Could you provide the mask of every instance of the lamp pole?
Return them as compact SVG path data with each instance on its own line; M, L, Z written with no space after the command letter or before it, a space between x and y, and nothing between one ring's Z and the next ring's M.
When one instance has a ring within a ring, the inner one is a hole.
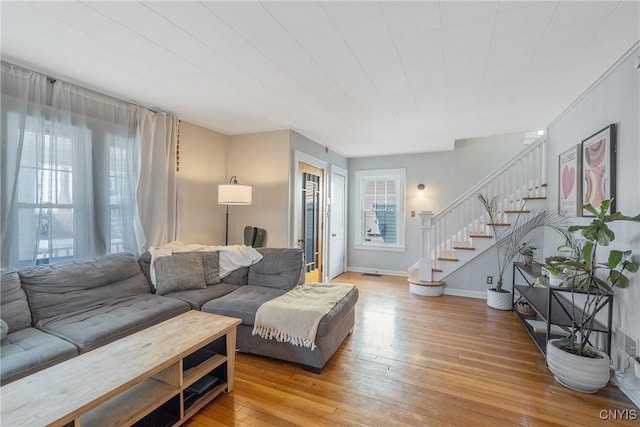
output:
M229 206L227 203L226 208L226 219L225 238L225 246L229 245L228 244L228 240L229 222Z

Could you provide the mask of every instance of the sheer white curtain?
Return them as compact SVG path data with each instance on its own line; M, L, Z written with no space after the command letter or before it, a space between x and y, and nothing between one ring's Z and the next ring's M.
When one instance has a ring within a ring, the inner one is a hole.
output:
M1 253L2 266L16 267L123 251L137 253L145 242L164 243L163 239L175 239L175 173L169 178L160 176L160 169L169 172L171 163L175 164L176 120L64 82L47 80L46 76L2 62L2 122L0 218L2 222ZM168 222L165 228L174 232L156 233L158 219ZM166 199L163 209L170 214L164 215L155 209L159 198ZM138 211L145 217L136 219L137 198L141 196L143 203ZM137 188L138 179L147 187ZM164 187L169 195L163 196Z
M137 220L135 229L140 251L143 251L151 247L175 240L177 235L177 198L176 175L176 151L178 118L161 112L152 112L143 108L138 108L137 115L137 142L139 146L139 172L137 186Z

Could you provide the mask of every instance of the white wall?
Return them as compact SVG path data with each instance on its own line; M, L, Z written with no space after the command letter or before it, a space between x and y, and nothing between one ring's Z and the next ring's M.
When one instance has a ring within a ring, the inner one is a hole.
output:
M180 169L177 174L178 200L178 240L189 243L198 243L216 245L224 243L224 207L217 204L217 185L226 181L226 151L228 136L182 120L180 127Z
M548 139L549 143L548 158L549 164L557 165L559 154L613 122L617 125L617 209L624 214L633 215L640 214L640 71L634 69L633 62L640 54L640 50L636 44L636 49L626 59L621 62L602 80L551 124L548 129ZM628 289L616 289L614 323L622 331L640 340L640 276L635 274ZM609 248L633 249L636 262L640 260L640 223L614 223L612 228L616 234L616 240ZM558 184L558 171L550 170L548 190L549 194L548 205L551 209L557 207ZM634 400L640 403L640 380L633 379L631 374L627 373L621 384L622 388L635 388ZM553 253L558 243L557 239L547 233L544 249L546 255ZM574 218L572 222L582 224L590 223L588 218ZM621 343L620 335L614 334L614 346ZM627 366L626 358L622 363L622 367ZM619 364L621 360L613 360Z
M295 131L291 130L290 133L290 147L292 151L297 150L309 155L329 164L334 164L344 169L348 169L348 160L341 155L314 141Z
M419 211L430 210L437 213L465 192L473 185L494 171L525 148L522 141L522 133L500 136L479 138L457 141L453 151L405 155L349 159L349 233L348 268L353 271L376 271L387 274L407 274L407 268L420 259L420 224ZM355 170L406 168L406 233L405 240L407 248L405 252L395 252L360 250L353 248L356 234L354 219L358 212L357 196L353 194ZM417 195L417 186L421 183L426 185L423 197ZM478 291L487 289L478 284ZM411 217L411 211L416 211L416 217Z
M236 175L239 183L252 186L252 206L230 206L229 235L229 244L243 244L243 228L248 225L264 228L267 232L267 240L266 245L272 247L288 247L289 177L289 130L276 131L230 136L227 148L227 182L231 176Z
M226 206L217 204L217 185L227 183L235 174L239 183L252 186L252 206L229 206L229 244L243 244L243 231L246 224L267 229L267 245L273 247L288 247L291 210L290 204L291 184L295 179L291 163L294 150L299 150L327 162L346 168L347 159L293 131L285 130L230 136L183 121L180 128L180 169L178 176L179 241L219 245L224 244Z

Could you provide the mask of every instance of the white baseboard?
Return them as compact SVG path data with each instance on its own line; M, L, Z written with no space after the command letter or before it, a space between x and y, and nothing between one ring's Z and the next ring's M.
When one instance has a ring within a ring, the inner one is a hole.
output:
M408 271L399 271L379 269L362 268L349 266L346 271L353 272L375 274L395 276L404 277L408 277Z
M486 299L487 295L486 291L474 291L458 289L454 289L448 288L445 284L444 290L444 294L447 295L467 297L474 298L482 299Z

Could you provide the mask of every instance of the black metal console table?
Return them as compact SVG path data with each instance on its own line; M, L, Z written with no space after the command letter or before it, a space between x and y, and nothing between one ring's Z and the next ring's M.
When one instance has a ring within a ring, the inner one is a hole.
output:
M579 307L573 307L570 297L571 290L567 287L559 287L550 285L547 278L542 275L541 265L535 263L529 267L520 262L514 262L513 267L513 298L514 302L513 309L538 348L542 353L546 355L546 345L548 340L562 337L568 335L572 328L578 326L573 322L572 311L582 314ZM594 320L594 331L606 334L606 351L610 356L612 333L613 294L608 294L596 308L595 313L585 321L603 312L599 319ZM515 303L520 297L525 301L535 310L535 315L529 316L522 314L516 309ZM542 322L543 328L535 328L531 323L527 322L528 319ZM573 291L580 295L585 293L580 291ZM606 323L602 322L602 317L606 317ZM593 347L598 347L590 342Z

